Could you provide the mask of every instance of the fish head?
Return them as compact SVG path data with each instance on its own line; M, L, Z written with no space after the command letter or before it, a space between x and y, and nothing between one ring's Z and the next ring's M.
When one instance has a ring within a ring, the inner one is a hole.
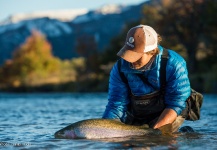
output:
M70 125L58 131L54 134L55 138L72 139L75 139L76 137L75 130L73 129L75 129L73 124L71 125Z
M55 136L55 138L71 139L75 139L77 137L74 131L75 130L63 130L61 131L62 130L58 131L54 134Z

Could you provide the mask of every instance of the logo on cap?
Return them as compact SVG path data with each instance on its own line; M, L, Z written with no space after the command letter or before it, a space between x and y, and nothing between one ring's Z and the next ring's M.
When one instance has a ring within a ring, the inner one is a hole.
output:
M134 38L132 37L130 37L128 41L130 41L126 43L127 45L133 48L134 48L134 45L132 43L134 42Z
M134 38L132 37L130 37L129 40L130 43L133 43L134 42Z

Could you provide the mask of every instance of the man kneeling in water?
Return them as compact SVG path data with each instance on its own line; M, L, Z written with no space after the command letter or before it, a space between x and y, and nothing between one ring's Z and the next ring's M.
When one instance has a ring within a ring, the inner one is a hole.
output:
M147 124L152 128L157 129L167 124L172 124L172 132L176 132L180 126L181 126L185 119L181 114L186 107L185 101L189 97L191 90L185 60L178 54L172 50L167 50L159 45L160 38L156 32L152 27L145 25L139 25L132 28L128 31L125 44L121 50L116 54L122 58L113 66L110 74L108 98L108 104L102 118L113 119L118 119L127 124L138 125Z

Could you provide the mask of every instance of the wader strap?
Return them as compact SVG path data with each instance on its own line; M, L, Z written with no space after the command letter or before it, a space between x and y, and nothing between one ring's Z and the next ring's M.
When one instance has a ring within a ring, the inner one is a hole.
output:
M168 57L168 50L164 48L163 49L163 53L161 57L161 61L160 74L160 86L161 84L160 88L161 86L161 91L164 92L165 91L166 83L166 68Z
M138 74L137 76L143 81L143 83L147 84L152 87L154 88L149 82L147 78L142 74Z
M120 58L117 62L118 64L118 68L119 74L121 78L122 81L128 85L128 83L127 79L124 74L125 73L121 72L121 60Z

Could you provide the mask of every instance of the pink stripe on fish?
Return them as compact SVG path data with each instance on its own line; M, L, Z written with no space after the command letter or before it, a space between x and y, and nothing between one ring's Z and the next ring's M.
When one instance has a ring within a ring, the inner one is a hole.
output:
M65 138L74 139L77 137L74 132L75 131L66 130L65 132L64 130L64 135L63 135Z

